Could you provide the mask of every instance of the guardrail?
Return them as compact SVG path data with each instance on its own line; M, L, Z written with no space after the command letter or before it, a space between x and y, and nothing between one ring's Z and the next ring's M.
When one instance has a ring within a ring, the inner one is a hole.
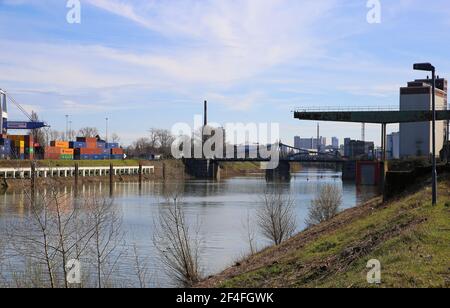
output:
M351 106L326 106L312 107L299 107L292 112L361 112L368 111L366 112L375 111L400 111L399 106L363 106L359 107ZM447 110L447 108L443 107L442 108L438 108L435 110ZM424 111L422 107L422 110L416 110L419 111ZM417 111L415 110L407 110L410 111Z
M60 177L75 177L76 173L75 167L36 167L35 172L37 178ZM27 167L23 168L0 168L0 178L9 179L31 179L31 175L32 171L31 167ZM81 177L89 177L110 176L110 167L78 167L78 175ZM126 167L113 167L114 175L139 175L140 171L140 166L128 166ZM147 175L154 174L155 170L155 166L142 166L142 174Z

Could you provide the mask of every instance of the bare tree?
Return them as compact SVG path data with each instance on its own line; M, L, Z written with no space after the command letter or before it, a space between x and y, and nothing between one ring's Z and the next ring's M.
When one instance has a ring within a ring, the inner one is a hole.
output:
M111 141L114 143L119 143L121 139L120 138L118 134L117 133L113 133L111 136Z
M94 265L96 272L97 288L103 288L108 282L112 273L116 267L117 261L121 256L121 252L119 251L119 247L123 246L124 234L122 230L122 217L118 214L111 201L105 199L101 199L94 196L94 197L85 201L85 207L88 212L88 223L93 231L92 240L90 244L90 249L94 257Z
M33 138L34 142L45 146L46 144L46 137L44 131L40 129L34 129L29 131L30 134ZM33 121L38 122L39 120L38 114L36 112L32 111L31 116Z
M139 254L138 248L136 244L133 245L134 260L134 264L136 275L138 279L140 288L147 288L148 270L148 260L146 259L142 259Z
M322 187L315 199L311 202L311 206L309 208L309 214L306 223L309 227L327 221L337 215L342 204L342 192L338 187L334 185L329 184Z
M279 245L284 241L290 238L294 233L297 226L294 208L295 202L289 195L285 195L279 187L276 187L275 189L265 192L263 199L263 206L257 210L257 221L261 234L275 245Z
M55 185L50 185L46 189L47 192L41 194L37 197L33 198L27 191L26 194L28 202L29 215L25 217L24 221L17 222L8 227L7 236L12 247L19 257L25 258L35 266L40 268L47 278L41 281L42 286L46 285L52 288L62 286L68 289L69 285L67 278L68 271L66 267L70 259L79 259L86 249L88 243L93 235L92 230L85 228L80 228L81 222L85 220L78 208L74 206L72 200L69 195L60 194Z
M180 203L180 195L178 191L175 191L167 196L167 207L161 209L154 238L154 243L161 257L161 260L170 276L176 284L185 287L189 287L200 281L201 277L200 262L201 241L198 229L194 230L190 227L186 220L185 214L182 206Z
M253 255L258 252L257 237L257 229L254 222L251 218L250 212L248 212L247 215L246 219L243 223L243 227L245 231L245 239L249 247L249 251L251 255Z
M93 127L84 127L79 130L79 133L78 133L80 137L93 138L99 135L99 132L97 128Z

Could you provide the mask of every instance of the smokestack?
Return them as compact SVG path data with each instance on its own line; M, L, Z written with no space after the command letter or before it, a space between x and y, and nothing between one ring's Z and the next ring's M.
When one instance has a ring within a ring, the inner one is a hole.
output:
M206 100L204 102L204 126L207 126L208 122L208 104Z

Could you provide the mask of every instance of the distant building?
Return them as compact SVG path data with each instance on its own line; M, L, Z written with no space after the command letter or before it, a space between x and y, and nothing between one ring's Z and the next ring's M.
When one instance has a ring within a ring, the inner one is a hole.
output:
M400 124L400 158L413 157L429 157L432 152L432 122L422 122L420 123L404 123ZM430 78L423 80L417 80L408 83L408 86L400 88L400 111L423 110L429 111L432 107L432 91ZM436 109L440 110L447 109L447 80L438 77L436 81ZM436 124L436 154L443 148L444 142L447 138L447 122L439 120Z
M350 146L351 138L345 138L344 141L344 156L346 157L350 157Z
M339 139L337 137L333 137L332 140L332 148L336 150L338 150L340 146Z
M350 138L346 138L345 140L344 149L344 156L352 159L359 158L373 159L375 154L375 146L373 142L368 142L356 140L351 140Z
M397 132L391 134L387 136L387 155L388 159L400 159L400 134L401 133Z
M300 136L296 136L294 139L294 147L296 148L310 150L315 150L319 149L320 151L324 151L326 147L326 143L327 139L324 137L320 137L319 142L317 138L301 138Z

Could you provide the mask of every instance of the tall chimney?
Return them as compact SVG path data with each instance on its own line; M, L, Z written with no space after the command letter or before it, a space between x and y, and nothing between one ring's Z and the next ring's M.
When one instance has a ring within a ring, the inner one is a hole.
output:
M208 104L206 100L204 102L204 126L207 126L208 122Z

